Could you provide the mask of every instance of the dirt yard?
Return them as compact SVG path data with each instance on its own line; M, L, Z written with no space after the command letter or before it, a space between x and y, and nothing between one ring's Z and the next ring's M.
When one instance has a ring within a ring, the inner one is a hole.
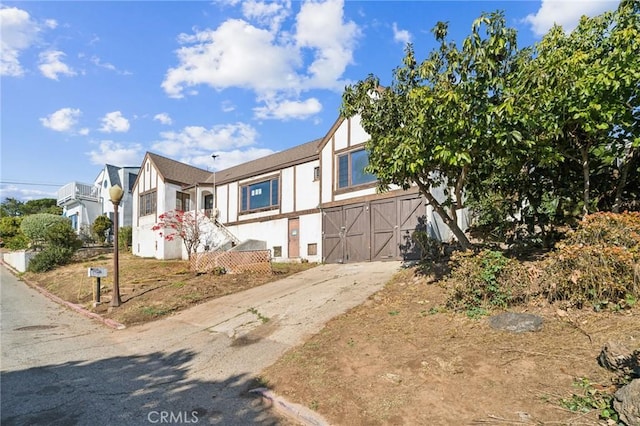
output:
M333 320L318 334L301 346L290 351L264 372L261 380L278 394L318 412L334 425L414 425L515 424L564 425L607 424L590 405L598 405L597 396L609 394L614 390L614 375L599 366L596 359L605 342L615 340L632 349L640 348L640 311L637 307L619 312L563 311L538 300L516 311L537 314L544 318L543 331L520 334L494 330L489 327L487 318L471 319L460 313L448 312L443 308L447 291L437 283L428 283L424 277L414 276L413 270L406 270L364 304Z
M121 306L114 308L109 307L113 285L113 253L93 257L77 263L70 264L42 274L26 273L22 276L30 283L38 285L67 301L81 305L93 312L127 325L139 324L152 321L210 299L241 291L273 281L314 266L310 263L288 263L273 264L273 274L255 274L249 273L220 275L206 274L196 275L190 271L188 262L180 260L167 261L140 258L127 253L121 253L119 258ZM86 270L90 267L107 267L108 276L101 279L101 305L93 306L96 278L89 278Z
M492 330L486 318L472 319L444 308L447 291L441 284L408 269L402 271L381 291L369 298L364 304L329 322L324 329L301 346L291 350L265 371L259 381L291 401L311 408L336 425L428 425L495 424L581 425L608 424L597 418L602 409L593 409L602 402L596 397L614 392L616 376L599 366L596 359L604 343L612 339L634 350L640 347L640 310L637 306L617 312L595 312L589 309L564 311L540 299L513 311L541 315L545 321L542 331L519 334ZM120 283L123 304L118 308L109 308L112 280L112 254L103 255L44 274L24 274L24 278L45 288L63 298L127 325L151 321L206 300L260 285L313 266L309 264L274 264L274 275L193 275L184 261L163 261L137 258L125 253L120 258ZM87 277L88 266L108 268L109 277L102 279L102 305L92 308L94 278Z

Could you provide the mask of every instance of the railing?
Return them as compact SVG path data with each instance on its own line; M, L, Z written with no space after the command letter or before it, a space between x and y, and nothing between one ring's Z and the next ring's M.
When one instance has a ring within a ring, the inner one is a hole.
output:
M96 186L88 184L73 182L67 184L58 190L57 195L57 205L62 206L70 201L84 199L84 200L99 201L99 190Z

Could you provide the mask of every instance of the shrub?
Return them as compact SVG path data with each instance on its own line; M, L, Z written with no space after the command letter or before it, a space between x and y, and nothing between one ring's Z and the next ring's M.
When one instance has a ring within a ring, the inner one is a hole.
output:
M580 308L586 305L590 305L597 309L604 307L624 307L640 297L640 212L619 214L607 213L599 213L588 216L581 222L577 230L568 237L565 244L556 251L550 254L544 262L542 281L544 292L550 301L563 301L569 305Z
M20 228L24 234L29 240L34 248L38 249L43 247L46 242L46 238L47 228L57 223L65 223L70 225L69 219L64 217L46 213L42 213L26 216L22 220Z
M106 231L112 228L112 222L106 215L101 215L96 218L93 223L91 227L92 234L95 240L100 244L104 244L106 240Z
M63 265L69 263L73 255L75 250L69 247L49 246L34 256L29 263L27 270L30 272L40 273L48 271L53 269L57 266Z
M82 242L76 234L69 221L64 221L62 222L54 223L45 230L44 237L44 241L47 246L53 246L71 249L73 253L82 246Z
M130 226L126 226L119 229L119 248L128 251L131 246L132 242L132 227Z
M445 283L452 286L447 301L447 306L456 310L465 311L471 316L497 308L505 308L525 302L531 294L531 280L525 267L515 259L506 258L500 251L484 250L476 254L470 251L454 253L451 258L452 273Z

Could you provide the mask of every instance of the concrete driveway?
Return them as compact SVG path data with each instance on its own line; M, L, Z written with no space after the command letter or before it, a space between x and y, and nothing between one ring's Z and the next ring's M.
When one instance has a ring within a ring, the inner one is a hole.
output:
M22 317L19 309L5 311L8 284L3 271L2 290L2 424L96 424L151 424L160 422L162 412L184 423L215 424L277 424L282 422L247 393L256 375L279 358L285 351L320 330L328 320L363 302L370 295L381 288L399 270L400 262L373 262L342 265L323 265L272 283L211 301L155 322L122 330L113 330L96 326L96 322L87 319L79 323L77 315L52 305L49 301L37 300L47 307ZM30 291L23 296L11 296L11 306L31 303L42 297ZM58 338L45 335L47 322L55 321L56 330L65 330ZM18 288L25 285L17 282L16 292L27 292ZM12 319L4 318L9 314L18 316ZM33 329L36 333L28 334L23 331Z

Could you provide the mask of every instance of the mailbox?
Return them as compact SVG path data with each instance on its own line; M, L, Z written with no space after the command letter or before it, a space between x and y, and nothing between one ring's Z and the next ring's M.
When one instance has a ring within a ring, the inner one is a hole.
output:
M107 268L97 267L89 267L88 270L88 276L91 277L95 277L99 278L103 277L107 277Z

